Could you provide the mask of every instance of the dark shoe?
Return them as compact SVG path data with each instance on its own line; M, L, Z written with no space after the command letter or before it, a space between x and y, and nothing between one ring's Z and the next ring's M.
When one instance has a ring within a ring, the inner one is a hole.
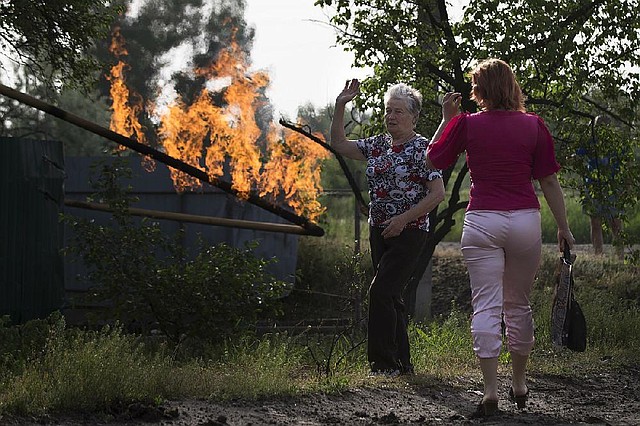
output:
M415 374L414 368L415 367L411 366L407 368L404 368L404 367L400 369L400 375L407 376L414 376Z
M514 403L516 404L518 409L524 409L526 406L527 398L528 400L529 389L527 389L526 393L522 395L515 395L515 394L512 387L510 387L509 392L509 400Z
M475 412L472 414L472 418L476 418L489 417L496 415L499 411L498 406L498 401L492 400L486 400L480 402L477 407Z
M397 377L401 374L400 370L396 369L397 370L373 370L369 373L369 377L381 377L392 378Z

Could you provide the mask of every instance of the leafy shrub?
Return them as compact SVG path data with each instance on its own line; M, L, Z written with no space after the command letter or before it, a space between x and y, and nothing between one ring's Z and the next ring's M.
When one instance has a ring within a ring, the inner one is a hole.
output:
M257 258L253 253L256 243L248 243L244 249L234 248L222 243L211 247L200 241L198 254L192 260L188 257L186 249L179 244L179 236L166 236L157 224L144 219L138 224L126 213L132 198L118 185L119 177L127 174L128 170L119 160L110 165L104 165L95 186L99 192L94 197L110 206L114 211L108 226L100 225L90 220L68 216L64 218L74 230L74 236L67 251L82 260L87 267L88 273L84 278L91 286L87 296L89 302L104 307L96 316L101 321L118 321L133 331L144 333L157 329L177 344L188 339L219 343L228 336L253 328L258 314L275 310L276 302L286 289L287 284L275 278L265 270L271 262Z
M40 354L49 334L50 327L61 320L61 313L55 312L45 319L36 319L28 321L24 324L12 325L10 317L6 316L0 317L0 365L0 383L6 375L7 376L20 373L28 363Z

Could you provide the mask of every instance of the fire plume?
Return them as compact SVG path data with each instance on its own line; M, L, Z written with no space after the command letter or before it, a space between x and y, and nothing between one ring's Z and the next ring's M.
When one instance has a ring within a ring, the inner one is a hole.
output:
M325 159L328 155L326 150L317 144L311 144L300 134L285 128L284 133L284 144L275 139L270 140L270 160L264 165L264 172L260 179L261 196L267 195L276 196L282 191L287 202L296 212L305 211L309 217L315 218L325 210L317 200L317 197L322 188L320 186L320 160ZM276 131L272 130L270 136L275 137ZM316 136L321 137L318 133Z
M146 143L145 136L141 125L137 117L143 111L142 101L138 95L131 95L125 83L124 73L129 66L120 58L129 54L124 45L124 40L118 28L115 28L110 47L110 52L119 59L117 64L111 68L110 75L105 77L111 82L110 93L112 101L111 109L112 113L110 124L110 129L125 136L134 138L141 143ZM118 149L125 150L124 146Z
M321 163L329 154L318 145L305 140L303 136L287 129L283 130L273 122L263 129L256 123L256 112L265 105L263 93L269 82L269 76L263 72L250 72L247 65L248 61L236 42L232 41L229 46L221 51L208 67L195 69L193 73L208 82L190 105L178 100L174 101L161 111L147 111L158 119L158 142L167 154L204 171L213 179L219 178L228 170L233 188L242 197L246 197L253 190L274 200L284 201L299 215L315 221L324 210L317 200L318 193L322 190L320 183ZM137 116L139 111L123 101L124 80L114 77L121 74L120 62L111 71L113 107L112 130L127 135L140 129L131 118ZM199 180L178 170L170 169L175 189L181 191L199 188L202 184ZM215 105L212 94L222 92L222 105Z

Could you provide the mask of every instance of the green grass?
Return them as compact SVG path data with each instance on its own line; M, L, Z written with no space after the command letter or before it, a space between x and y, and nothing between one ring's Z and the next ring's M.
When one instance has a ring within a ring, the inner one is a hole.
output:
M578 371L583 372L604 367L605 362L609 367L617 367L640 362L640 325L638 268L606 257L589 254L579 254L574 265L574 272L576 297L586 317L588 331L587 350L583 353L577 353L566 350L558 351L553 349L549 333L553 287L558 256L555 252L545 252L541 268L540 276L532 296L536 327L536 345L532 360L532 368L543 373L561 373L570 375Z
M201 398L218 400L296 395L312 392L337 392L359 386L376 386L377 381L366 380L367 370L363 332L356 328L344 333L315 334L308 331L298 335L272 333L229 341L224 346L212 347L207 356L174 358L172 350L156 340L127 334L117 327L94 331L67 327L60 315L44 321L38 321L19 326L0 325L0 367L0 414L39 415L57 411L107 412L115 406L134 401L158 403L166 399ZM588 350L582 354L552 349L549 334L550 308L558 253L546 251L532 297L536 327L536 345L531 357L530 370L532 374L559 374L573 376L619 368L640 362L640 292L637 268L606 257L579 255L575 265L576 292L588 322ZM445 381L463 377L477 378L479 373L469 334L469 313L452 308L449 315L423 324L411 324L410 329L413 361L417 372L417 382L438 378ZM330 256L328 246L321 250L314 245L308 256L315 252L327 275L342 255ZM509 355L504 351L500 358L505 373L509 368ZM323 274L322 267L315 272Z
M259 339L244 338L237 342L228 342L217 359L204 360L200 359L192 360L181 364L173 363L172 376L169 382L175 396L219 399L220 400L242 397L249 398L257 398L270 395L292 395L301 391L304 377L304 364L301 360L304 352L302 346L295 344L295 340L284 334L268 334Z
M431 376L449 378L454 377L462 371L469 371L476 366L472 350L471 337L469 331L469 315L458 311L454 309L447 318L440 322L435 321L428 324L412 324L410 328L410 338L413 364L417 372Z
M51 325L46 343L39 354L25 363L23 370L3 377L0 388L0 410L21 414L41 414L50 410L73 410L86 411L105 410L118 401L132 401L153 399L168 392L165 383L171 371L169 361L161 352L150 354L144 352L143 347L135 336L122 334L122 330L107 328L99 332L85 332L65 328L64 318L60 318Z

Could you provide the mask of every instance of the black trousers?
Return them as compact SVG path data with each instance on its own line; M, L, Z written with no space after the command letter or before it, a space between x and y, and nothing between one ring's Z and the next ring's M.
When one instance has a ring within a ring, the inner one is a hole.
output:
M414 228L405 228L399 236L385 239L381 235L383 228L370 227L370 242L371 254L375 272L369 291L368 346L368 359L372 371L398 370L405 372L412 370L407 329L408 320L406 310L402 296L404 289L412 275L417 263L418 256L427 240L427 232Z

